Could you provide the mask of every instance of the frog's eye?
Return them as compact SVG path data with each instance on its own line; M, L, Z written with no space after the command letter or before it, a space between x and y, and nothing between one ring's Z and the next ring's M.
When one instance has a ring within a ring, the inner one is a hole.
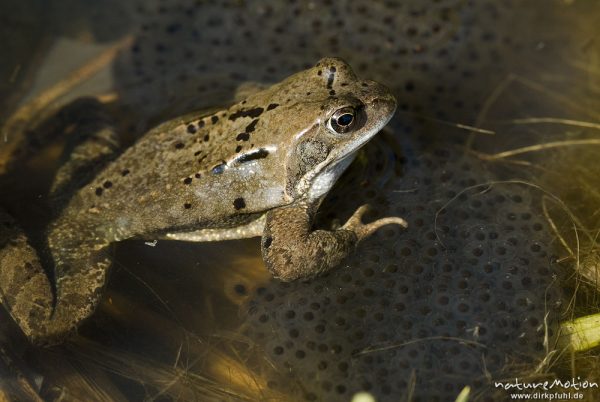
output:
M352 107L345 107L335 111L329 120L327 125L329 129L337 133L345 133L352 129L355 124L356 120L356 109Z

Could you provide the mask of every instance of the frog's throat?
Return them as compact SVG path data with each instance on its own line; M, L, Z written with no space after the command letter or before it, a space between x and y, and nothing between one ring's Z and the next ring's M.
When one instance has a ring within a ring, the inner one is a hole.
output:
M309 201L313 202L323 198L330 190L341 175L350 165L355 158L357 152L354 152L339 160L333 162L325 166L325 168L320 170L318 174L312 176L313 180L310 182L300 184L306 187L301 187L302 189L306 189L304 194L306 194Z

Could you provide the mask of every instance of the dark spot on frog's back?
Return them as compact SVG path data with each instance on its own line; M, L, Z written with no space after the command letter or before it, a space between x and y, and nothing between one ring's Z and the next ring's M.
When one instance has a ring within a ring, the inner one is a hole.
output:
M245 133L241 133L236 136L236 140L239 141L248 141L250 136L249 135L248 133L244 132Z
M329 71L327 82L327 88L330 89L331 89L334 81L336 69L335 67L331 67Z
M280 105L276 103L272 103L270 104L269 104L266 110L269 111L274 109L278 107Z
M255 119L245 128L245 132L248 133L250 133L254 131L255 131L256 124L258 123L259 119Z
M265 110L261 107L255 107L257 108L245 109L241 109L233 113L229 116L229 120L235 121L237 118L244 117L258 118L263 112Z
M218 116L214 115L211 118L211 120L212 124L216 124L218 122L219 118Z
M197 131L196 127L193 124L189 124L187 127L187 132L191 134L193 134L197 132Z
M246 204L244 198L240 197L238 198L236 198L233 203L235 209L238 210L242 209L246 207Z

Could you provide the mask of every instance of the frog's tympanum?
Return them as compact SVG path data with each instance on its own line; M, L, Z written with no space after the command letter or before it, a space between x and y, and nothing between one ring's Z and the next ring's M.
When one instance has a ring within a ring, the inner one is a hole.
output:
M230 107L209 115L191 114L164 123L148 132L134 145L111 162L92 180L75 192L47 230L48 267L44 270L26 238L17 235L0 250L0 289L5 304L26 335L34 342L47 344L59 342L93 312L102 295L111 263L110 244L127 239L168 239L194 241L233 239L262 236L262 252L267 268L277 278L287 281L315 276L334 268L363 239L385 224L407 224L399 217L384 218L365 225L360 220L367 206L360 207L342 227L333 231L311 229L313 218L322 200L362 146L384 127L395 111L396 101L387 88L375 82L358 79L346 63L336 58L325 58L314 67L298 73ZM54 281L48 280L48 272L54 275Z

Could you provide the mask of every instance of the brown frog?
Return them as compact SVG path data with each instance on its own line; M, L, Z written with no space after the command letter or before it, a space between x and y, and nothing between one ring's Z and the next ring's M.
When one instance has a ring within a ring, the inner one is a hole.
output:
M375 82L358 79L348 64L339 59L325 58L314 67L298 73L230 107L208 115L192 114L168 121L151 130L75 193L49 227L47 234L48 253L53 263L54 281L50 280L24 235L6 213L0 214L0 220L5 222L4 234L13 231L13 241L0 249L0 289L3 301L26 335L35 343L58 343L93 312L101 298L111 264L110 244L131 238L152 239L162 238L191 241L208 241L262 236L262 254L267 267L274 276L285 281L312 277L336 267L361 241L383 225L392 224L407 226L403 219L391 216L364 225L360 219L368 207L362 205L343 226L336 230L312 230L313 219L322 200L362 146L381 130L394 114L397 102L387 88Z

